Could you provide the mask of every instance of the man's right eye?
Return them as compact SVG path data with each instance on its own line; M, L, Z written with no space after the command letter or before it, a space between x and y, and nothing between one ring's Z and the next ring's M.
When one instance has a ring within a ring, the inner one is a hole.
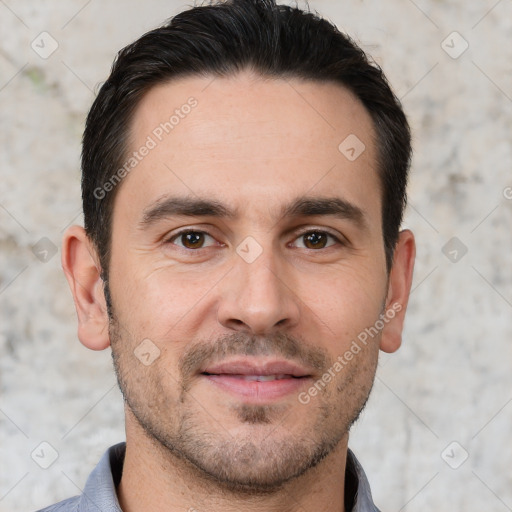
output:
M205 248L214 244L205 245L207 239L209 238L214 241L215 240L212 236L207 233L203 231L193 230L187 229L189 230L183 230L179 232L174 234L169 238L167 239L166 243L170 243L176 245L185 249L194 250Z

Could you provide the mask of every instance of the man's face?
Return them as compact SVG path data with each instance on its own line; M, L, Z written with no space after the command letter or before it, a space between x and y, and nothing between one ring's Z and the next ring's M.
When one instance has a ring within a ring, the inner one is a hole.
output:
M337 85L289 80L263 80L244 73L232 78L186 78L152 88L140 104L133 120L130 151L156 143L122 182L114 206L109 282L114 318L109 331L118 376L127 402L127 424L148 436L171 457L186 459L205 474L229 485L271 489L314 466L336 447L347 442L348 429L364 405L373 383L381 333L358 345L361 350L340 369L335 364L362 331L373 326L383 312L387 291L387 274L381 226L381 201L374 132L370 116L352 94ZM178 109L181 115L170 132L158 128ZM341 151L338 147L348 136L353 145ZM181 108L191 96L198 103L191 108ZM309 391L329 370L331 378ZM354 160L362 146L354 146L354 134L366 147ZM200 209L197 201L214 203Z

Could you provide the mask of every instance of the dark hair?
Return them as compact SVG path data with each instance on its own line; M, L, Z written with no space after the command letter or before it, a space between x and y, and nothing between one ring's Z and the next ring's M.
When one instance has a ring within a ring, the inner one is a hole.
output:
M118 53L108 79L102 86L87 117L82 150L82 194L85 229L98 251L103 279L107 281L111 238L111 224L114 201L118 187L104 185L114 180L129 150L131 120L142 97L153 86L179 76L229 76L245 69L251 69L264 77L281 77L333 82L345 87L358 97L371 116L377 135L378 164L382 191L382 224L387 266L389 272L406 201L406 184L411 155L411 146L409 125L400 104L379 67L348 37L340 32L334 25L314 14L295 7L276 5L274 0L228 0L224 2L195 7L180 13L160 27L147 33Z

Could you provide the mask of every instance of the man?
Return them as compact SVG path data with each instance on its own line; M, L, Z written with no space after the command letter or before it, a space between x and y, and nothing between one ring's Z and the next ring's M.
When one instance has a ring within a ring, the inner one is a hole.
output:
M202 511L237 510L376 511L363 470L348 446L348 432L366 403L374 379L379 349L389 353L398 350L412 277L415 248L412 232L400 230L411 150L409 128L401 108L381 72L353 42L326 21L296 8L275 5L272 0L234 0L187 10L121 51L89 114L83 139L82 184L85 227L73 226L64 235L62 263L76 303L79 341L95 351L111 346L116 374L125 400L126 441L109 449L89 478L82 494L44 510Z

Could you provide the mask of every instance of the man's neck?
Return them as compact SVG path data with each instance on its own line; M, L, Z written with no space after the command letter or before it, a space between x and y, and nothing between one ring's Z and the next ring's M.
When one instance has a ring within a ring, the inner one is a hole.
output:
M123 512L140 512L148 510L155 512L221 512L238 511L242 509L249 512L264 511L297 512L307 510L322 510L326 512L345 512L344 487L348 438L342 441L324 460L301 476L291 480L274 493L256 494L230 492L210 479L201 476L198 470L189 463L174 456L164 449L158 449L148 437L133 429L127 428L126 452L121 481L117 489L118 498Z

